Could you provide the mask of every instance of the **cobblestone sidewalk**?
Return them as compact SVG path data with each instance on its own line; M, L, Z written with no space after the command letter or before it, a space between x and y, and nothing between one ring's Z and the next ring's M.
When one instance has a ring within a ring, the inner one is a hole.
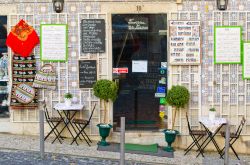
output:
M97 147L96 142L93 142L91 147L88 147L83 141L79 146L75 145L70 145L70 139L65 139L63 144L57 143L51 144L51 139L45 142L45 149L46 155L48 159L45 163L57 165L61 165L73 163L72 165L84 163L90 165L97 165L100 163L107 165L111 164L114 165L119 163L120 154L116 152L97 151ZM20 161L27 161L27 165L40 164L44 163L39 158L39 136L24 136L20 135L0 134L0 165L4 164L4 160L9 165L13 165L10 163L14 163L15 160L19 161L18 165L26 165L22 163ZM167 165L219 165L223 165L223 160L219 158L218 154L214 152L212 153L205 153L205 158L200 157L196 158L196 152L192 152L185 156L183 150L177 150L174 154L174 158L160 157L145 155L134 154L126 153L125 158L127 163L134 164ZM250 155L240 155L241 160L239 161L235 159L234 155L230 155L231 160L230 161L230 165L250 165ZM8 160L13 160L12 162L8 163ZM8 158L9 155L9 159L5 160L6 157ZM54 163L54 158L56 160ZM12 151L17 150L19 151Z
M0 149L0 164L3 165L119 165L119 161L118 160L106 159L94 158L80 157L68 155L56 154L47 153L45 154L45 158L43 159L40 158L39 152L35 152L21 151L14 150ZM146 165L148 164L142 163L138 163L129 161L125 163L127 164L125 165Z

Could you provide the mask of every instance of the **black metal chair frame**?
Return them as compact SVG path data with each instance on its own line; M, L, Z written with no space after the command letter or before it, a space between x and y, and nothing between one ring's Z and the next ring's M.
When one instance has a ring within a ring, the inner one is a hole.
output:
M52 145L54 143L56 139L59 139L58 140L62 145L62 143L59 131L58 132L57 128L59 125L59 124L63 122L63 120L59 120L55 121L55 119L53 122L53 117L50 117L45 101L42 101L43 106L43 110L45 114L45 117L46 121L50 127L51 129L49 133L45 136L44 140L45 142L47 138L48 138L53 132L56 137L57 138L52 141Z
M89 146L91 145L88 143L92 143L92 142L87 134L84 130L90 123L91 120L95 110L96 106L96 104L95 104L91 112L91 114L88 120L87 119L85 123L81 123L75 122L73 119L73 124L75 125L79 132L76 135L73 139L72 143L71 143L72 145L75 141L77 145L77 140L78 136L80 139L80 135L82 136L88 145Z
M237 153L233 147L233 144L237 141L241 134L241 133L246 121L244 117L243 117L240 124L237 129L234 135L236 136L232 136L230 132L230 134L229 147L231 148L238 160L240 160L240 159ZM226 133L224 132L222 132L222 135L225 139L226 137ZM221 150L223 151L222 154L224 157L225 151L225 147Z
M204 127L206 131L208 136L204 142L202 143L201 148L203 152L204 150L208 145L211 141L212 141L216 149L220 156L220 158L224 159L223 158L223 156L222 151L219 147L217 143L214 138L220 130L225 124L220 125L214 133L210 132L210 131L204 124L200 122L203 127ZM207 139L209 139L207 143L206 144ZM196 156L199 156L200 152L199 154Z
M73 139L74 137L74 136L68 125L72 125L71 126L76 134L77 134L77 132L71 121L72 121L72 120L76 114L78 112L74 110L62 110L62 112L64 115L66 119L64 119L62 114L58 111L58 115L59 114L61 118L63 123L64 123L64 127L62 129L59 133L57 137L53 140L53 142L59 137L61 137L61 133L63 132L65 128L67 128ZM73 111L73 113L71 116L70 112ZM77 141L76 144L78 145Z
M204 156L203 151L200 144L199 143L200 140L205 136L207 135L202 133L201 134L195 133L191 128L188 117L188 115L186 112L186 117L188 126L189 134L193 140L193 142L183 151L185 151L184 155L186 155L195 145L197 148L197 152L198 150L200 154L201 153L204 158ZM200 132L203 130L196 130ZM197 156L198 158L198 155Z

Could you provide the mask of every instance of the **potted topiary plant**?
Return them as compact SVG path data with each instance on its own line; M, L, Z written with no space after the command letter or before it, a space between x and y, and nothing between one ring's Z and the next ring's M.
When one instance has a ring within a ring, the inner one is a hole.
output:
M64 96L65 105L68 107L71 106L72 102L71 100L73 96L71 93L65 93Z
M115 101L117 97L118 87L116 83L110 80L102 79L96 82L93 87L94 93L95 96L100 98L101 100L101 104L103 101L104 107L104 121L96 126L99 128L99 133L102 138L98 145L105 146L109 145L106 141L106 139L109 135L111 127L112 129L112 124L108 124L107 117L108 112L107 109L107 105L108 101Z
M209 111L209 118L210 120L214 120L216 115L216 109L214 108L210 108Z
M173 130L174 128L176 116L176 112L178 111L185 106L189 102L190 94L187 88L183 86L177 85L176 86L172 86L172 88L167 92L166 101L167 104L173 107L174 114L173 118L172 127L173 128L164 130L165 135L165 139L168 144L168 146L164 148L165 151L172 152L174 151L172 146L171 145L175 140L177 134L179 134L179 131L175 130Z

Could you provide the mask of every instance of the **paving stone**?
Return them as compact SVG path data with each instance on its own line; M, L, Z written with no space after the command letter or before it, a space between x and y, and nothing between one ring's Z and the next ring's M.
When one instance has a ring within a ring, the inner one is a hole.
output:
M11 165L15 163L23 165L23 161L27 161L25 165L33 165L35 162L35 165L62 165L66 164L68 165L73 164L102 165L119 165L120 154L116 152L97 151L97 147L96 142L93 142L89 148L84 141L80 142L80 146L74 145L70 145L71 139L65 139L61 145L59 142L52 144L51 145L52 139L48 139L45 143L46 160L41 160L39 154L39 137L37 136L9 135L11 134L0 134L0 165ZM155 156L134 154L126 153L125 156L127 165L165 165L169 164L182 165L219 165L223 164L223 160L219 158L218 154L214 152L209 153L205 152L205 158L200 157L196 158L196 152L191 152L185 156L183 150L178 150L178 148L174 154L174 158L160 157ZM239 161L235 159L234 155L230 155L230 164L234 165L238 164L243 165L250 165L250 155L240 155L241 160Z

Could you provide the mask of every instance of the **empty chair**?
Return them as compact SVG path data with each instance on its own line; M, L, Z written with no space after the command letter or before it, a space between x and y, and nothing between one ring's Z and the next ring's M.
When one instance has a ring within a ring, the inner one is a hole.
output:
M89 125L95 109L96 105L97 104L95 104L90 115L88 120L80 119L73 119L73 124L75 125L79 132L77 134L74 138L71 144L74 144L72 143L76 142L78 137L79 137L79 139L81 134L82 136L88 145L90 146L89 142L90 143L92 143L92 142L85 131L85 128Z
M45 141L53 132L56 137L57 138L53 141L52 142L53 144L56 139L58 139L58 140L62 145L61 139L60 141L59 130L58 132L57 128L62 121L63 123L63 119L59 117L50 117L45 101L42 101L43 110L45 114L46 121L50 127L51 129L49 133L48 133L44 139Z
M204 157L202 149L200 144L199 143L200 140L205 136L206 136L206 131L204 130L192 130L189 122L188 115L186 112L186 117L188 126L189 134L191 137L193 141L185 150L185 154L183 155L185 155L195 146L196 146L198 150L202 155Z
M244 126L246 121L244 117L243 116L239 126L238 127L236 131L237 132L230 132L230 134L229 147L231 148L238 160L240 160L240 158L239 158L237 153L233 147L233 145L237 140L239 138L242 131L243 127ZM221 136L225 138L226 138L226 134L223 130L223 132L221 132ZM223 151L222 155L226 154L225 153L225 147L221 150Z

